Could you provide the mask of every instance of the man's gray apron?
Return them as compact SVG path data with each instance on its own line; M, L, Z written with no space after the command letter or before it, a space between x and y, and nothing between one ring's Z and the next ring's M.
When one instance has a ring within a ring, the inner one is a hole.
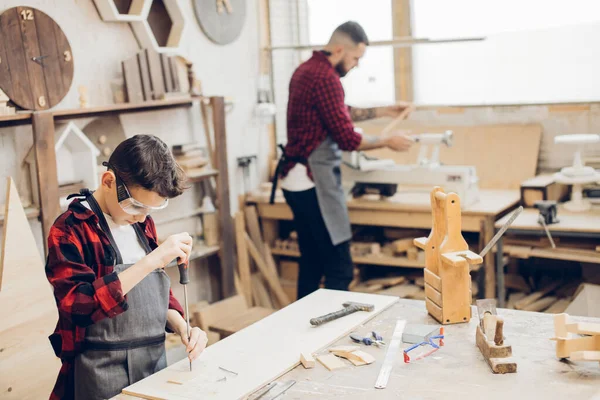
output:
M312 152L308 158L308 163L310 167L315 185L319 207L329 233L333 245L337 245L345 241L350 240L352 236L346 201L346 197L343 191L340 168L342 160L342 153L335 141L328 135L324 141Z
M148 275L127 293L128 310L113 318L107 318L89 326L86 330L84 351L76 357L74 363L75 399L107 399L119 394L122 389L166 367L166 354L164 345L169 297L170 281L163 269L157 269ZM115 273L121 273L133 264L123 264L121 255L102 212L91 194L87 199L92 209L98 215L100 227L109 239L116 256ZM133 224L134 229L147 254L151 251L148 241L138 224Z

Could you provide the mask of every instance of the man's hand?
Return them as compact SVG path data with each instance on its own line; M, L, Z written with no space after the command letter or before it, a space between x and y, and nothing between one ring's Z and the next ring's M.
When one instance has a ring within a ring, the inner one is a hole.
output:
M397 135L388 136L385 140L385 146L392 150L400 152L401 151L408 151L414 142L414 139L410 136L402 134L395 134Z
M388 117L395 118L399 117L402 113L406 111L406 118L415 109L414 105L410 103L406 103L402 102L397 104L384 107L382 107L382 116L386 116Z
M182 343L186 346L186 351L188 354L188 358L192 361L199 357L199 356L206 347L208 339L206 333L199 328L195 327L191 328L190 333L190 338L189 343L187 336L185 323L179 333L181 338Z

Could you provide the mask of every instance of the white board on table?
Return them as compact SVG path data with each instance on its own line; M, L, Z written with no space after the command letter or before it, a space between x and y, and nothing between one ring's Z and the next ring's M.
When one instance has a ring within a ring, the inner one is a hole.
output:
M189 361L185 359L155 374L124 389L123 393L149 399L163 399L186 400L192 398L232 400L249 394L298 365L301 352L313 353L329 345L398 301L398 297L321 289L233 335L226 338L207 348L194 363L192 372L189 371ZM309 322L311 318L319 316L341 309L342 304L347 301L373 304L375 307L373 312L357 312L317 327L311 326ZM237 375L219 369L219 366L237 373ZM183 384L175 384L168 381L175 381Z

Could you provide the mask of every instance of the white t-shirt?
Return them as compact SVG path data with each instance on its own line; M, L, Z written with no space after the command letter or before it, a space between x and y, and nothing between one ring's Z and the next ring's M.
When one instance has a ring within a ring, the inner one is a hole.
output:
M315 187L314 182L308 177L307 170L306 166L300 163L296 163L295 165L281 181L281 188L291 192L308 190Z
M104 216L111 231L113 237L121 255L124 264L133 264L139 261L147 255L139 240L132 225L119 225L115 223L110 215L104 213ZM89 209L91 209L87 201L80 202Z

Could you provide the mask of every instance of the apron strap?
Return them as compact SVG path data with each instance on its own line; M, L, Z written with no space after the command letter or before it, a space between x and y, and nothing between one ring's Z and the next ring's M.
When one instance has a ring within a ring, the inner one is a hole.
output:
M88 203L93 212L98 216L99 222L100 227L104 232L107 236L112 247L116 254L116 264L123 264L123 260L120 252L109 227L105 217L99 205L93 196L91 191L85 189L88 193L85 199ZM84 190L82 189L82 195Z
M303 157L289 157L285 155L285 150L284 145L280 144L277 146L281 149L282 154L277 164L274 176L272 182L272 187L270 197L269 204L274 204L275 193L277 188L280 173L284 166L286 162L290 161L291 162L305 162L308 160Z
M148 239L143 231L142 231L140 223L136 223L132 225L135 232L139 240L147 254L151 253L152 251L151 247L150 247Z

